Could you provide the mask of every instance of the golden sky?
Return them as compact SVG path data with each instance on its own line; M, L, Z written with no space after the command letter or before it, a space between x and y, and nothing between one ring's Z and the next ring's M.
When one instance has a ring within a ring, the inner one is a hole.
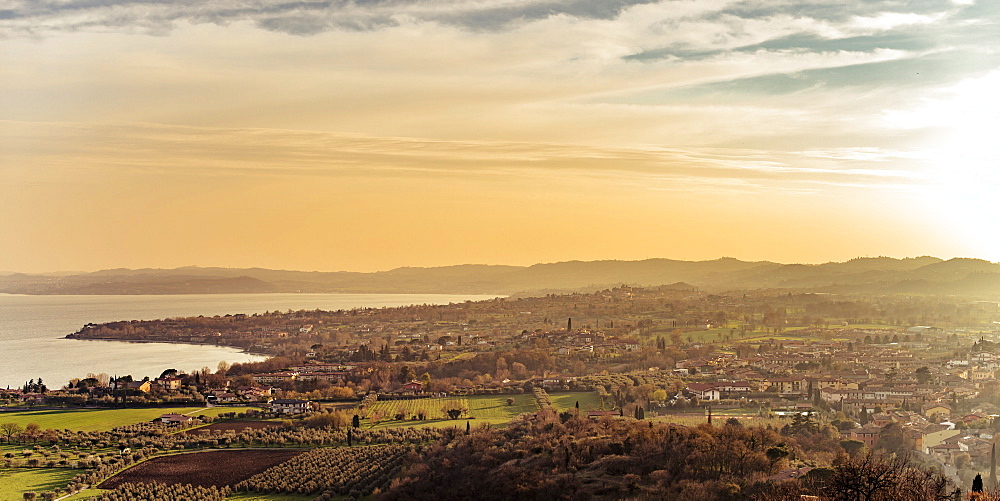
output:
M1000 125L1000 13L996 1L777 1L483 0L479 1L207 0L6 0L0 11L0 271L42 271L191 265L361 271L467 263L522 264L568 260L668 258L698 260L730 256L751 261L822 262L870 255L1000 258L1000 153L996 136Z

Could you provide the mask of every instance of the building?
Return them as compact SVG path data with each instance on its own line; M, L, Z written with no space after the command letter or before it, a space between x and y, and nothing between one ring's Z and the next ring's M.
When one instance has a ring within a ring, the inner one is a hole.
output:
M251 375L255 383L278 383L297 380L298 372L285 371L283 372L257 374Z
M182 379L178 377L165 377L156 379L153 381L166 390L171 390L171 391L180 389L182 381Z
M689 383L687 389L691 393L700 400L707 401L720 400L722 395L713 383Z
M151 389L150 381L134 381L132 382L127 382L125 388L128 390L138 391L144 393L149 393Z
M270 402L272 411L279 414L296 414L308 412L311 408L310 402L307 400L295 399L275 399Z
M411 381L411 382L404 384L402 387L404 391L418 393L423 390L423 383L419 381Z
M946 417L950 417L951 407L945 404L937 403L929 403L931 404L926 404L921 407L921 413L926 417L931 417L935 415L940 415Z
M847 438L853 440L863 442L868 449L874 449L880 435L882 428L874 425L867 425L863 427L850 430L847 434Z

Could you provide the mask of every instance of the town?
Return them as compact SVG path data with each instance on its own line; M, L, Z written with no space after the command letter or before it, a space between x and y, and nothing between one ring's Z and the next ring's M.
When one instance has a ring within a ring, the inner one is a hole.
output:
M979 475L995 476L994 434L1000 426L999 346L994 322L1000 319L1000 307L994 302L760 292L709 294L684 284L650 288L620 287L588 293L498 299L457 304L335 311L295 311L87 325L71 338L215 343L268 353L272 357L263 362L189 370L172 369L150 376L93 374L51 388L40 380L0 392L7 406L30 408L71 407L250 406L275 416L324 416L341 426L352 420L365 426L445 426L457 418L481 418L476 424L503 424L511 418L482 419L485 402L535 410L552 404L559 412L571 407L591 419L622 418L691 425L713 421L766 425L834 451L882 450L909 454L941 469L957 485L968 485ZM804 475L814 467L804 463L785 466L789 474ZM165 422L188 422L188 417L164 415Z

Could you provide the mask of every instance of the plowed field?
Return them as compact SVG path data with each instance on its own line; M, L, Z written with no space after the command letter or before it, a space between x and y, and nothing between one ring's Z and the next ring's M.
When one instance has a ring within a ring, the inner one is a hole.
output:
M220 486L232 485L305 452L304 450L233 450L190 453L160 457L141 463L118 474L97 486L103 489L112 489L124 483L143 483L160 482L168 484L190 484L202 486Z

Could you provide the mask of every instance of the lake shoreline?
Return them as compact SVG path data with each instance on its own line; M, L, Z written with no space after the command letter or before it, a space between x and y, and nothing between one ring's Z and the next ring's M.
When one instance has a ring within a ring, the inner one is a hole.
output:
M255 352L236 346L205 342L193 342L160 340L129 339L111 338L84 338L70 337L74 334L70 334L58 339L81 341L112 342L144 344L157 344L180 345L203 346L210 346L238 350L244 354L271 358L275 355L263 352Z
M330 311L404 306L416 304L444 304L491 299L496 296L441 294L316 294L312 293L272 294L128 295L33 295L0 293L0 342L5 347L0 353L0 387L19 387L29 380L42 378L50 387L63 386L71 379L86 377L87 373L129 374L136 376L155 376L168 368L188 370L204 367L216 367L220 361L230 364L262 361L273 356L258 349L218 344L211 337L205 340L80 338L66 337L87 325L137 320L178 319L203 316L250 315L281 311L318 310ZM100 343L67 343L66 339L104 342Z

